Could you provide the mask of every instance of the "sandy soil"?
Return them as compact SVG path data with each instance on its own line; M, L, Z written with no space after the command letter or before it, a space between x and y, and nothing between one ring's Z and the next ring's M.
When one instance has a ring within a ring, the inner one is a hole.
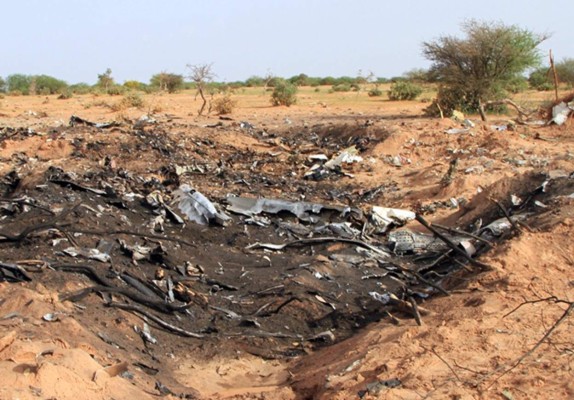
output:
M120 100L115 97L78 96L65 101L50 97L6 97L0 101L0 172L3 194L13 200L24 195L42 199L47 209L58 212L79 201L101 211L103 218L84 210L73 213L75 220L102 230L120 227L126 217L136 227L145 224L145 207L134 207L132 213L117 210L96 197L47 182L57 167L92 184L107 180L118 186L142 188L153 178L165 179L161 171L173 164L206 167L208 172L191 175L192 184L211 199L222 199L229 193L352 205L366 209L376 205L417 210L430 221L466 229L478 219L500 217L493 198L509 206L513 193L525 199L546 179L553 178L546 193L537 193L531 214L520 231L513 231L479 257L490 269L458 270L440 281L450 295L437 294L419 303L426 310L420 327L408 313L394 312L391 320L378 303L358 301L346 308L339 321L322 320L333 310L317 301L293 302L261 323L269 331L285 331L285 326L309 336L328 329L335 333L335 342L317 343L285 338L239 338L228 334L233 322L215 312L202 314L200 304L192 310L198 318L185 329L207 328L221 332L206 339L182 338L152 327L159 344L146 345L132 327L143 324L133 313L103 306L102 299L94 294L76 304L59 296L89 286L87 277L53 271L29 272L32 282L0 283L0 399L90 399L157 398L254 399L566 399L574 397L572 315L568 315L534 352L529 353L574 302L574 180L569 177L574 169L574 125L539 127L518 126L512 131L496 131L491 125L505 125L507 117L494 117L487 123L478 123L470 134L450 135L443 131L460 125L455 121L421 118L422 102L386 102L362 97L338 99L329 104L310 95L292 108L268 108L265 95L241 96L232 121L193 115L198 103L190 93L146 97L147 109L113 112L106 106ZM246 254L242 249L253 241L276 239L274 229L263 230L238 224L224 229L188 225L180 233L193 240L194 250L163 242L173 258L162 265L181 265L189 255L209 271L225 267L219 283L239 286L246 270L254 275L246 290L259 291L279 283L290 288L290 296L303 297L327 292L326 286L303 271L277 282L278 269L261 270L266 255L275 269L309 263L316 269L367 293L375 283L344 274L328 256L344 249L342 244L316 246L313 254L305 250ZM0 242L0 263L16 263L32 271L39 263L66 260L49 241L64 238L48 231L21 242ZM302 180L309 166L307 156L319 150L332 156L351 142L362 148L363 162L343 167L352 177L337 175L322 181ZM37 220L47 220L38 208L28 215L3 209L0 232L17 233ZM71 114L96 122L117 120L132 121L109 129L67 125ZM127 258L109 266L153 276L158 266L144 261L136 266ZM198 305L206 295L208 304L230 307L224 296L211 293L205 286L193 286ZM153 108L158 124L135 131L131 123ZM441 182L454 156L460 160L451 184ZM82 246L94 241L84 235L74 237ZM236 312L264 304L236 304ZM239 121L249 121L256 129L240 129ZM339 309L348 299L332 298ZM415 221L406 227L424 231ZM84 262L100 269L98 262ZM323 321L311 327L307 321Z

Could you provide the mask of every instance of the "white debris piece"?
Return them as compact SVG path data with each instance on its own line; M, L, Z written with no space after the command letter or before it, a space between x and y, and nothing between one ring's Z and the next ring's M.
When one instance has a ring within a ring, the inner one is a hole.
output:
M377 232L382 233L386 232L393 223L396 226L401 226L410 221L415 219L415 213L411 211L399 209L387 208L385 207L373 206L371 216L373 221L377 228Z
M469 132L472 130L469 128L453 128L445 130L445 133L450 134L464 134Z
M66 254L72 257L76 257L80 256L85 258L92 259L102 262L109 262L111 258L109 254L104 253L97 249L93 248L86 249L74 247L70 247L63 250L62 251Z
M231 218L225 214L218 211L213 203L209 200L201 193L192 188L188 185L184 184L179 187L174 193L174 199L178 204L178 208L187 216L189 220L202 225L207 225L211 220L222 225Z
M386 293L383 293L383 294L373 291L368 293L370 294L369 295L375 300L380 302L384 304L388 304L390 302L391 298L390 294Z
M329 169L333 169L339 166L344 163L350 164L354 162L362 162L363 158L358 155L358 150L354 145L342 151L338 156L337 156L326 162L324 166Z
M567 103L562 102L552 107L552 116L553 118L551 122L558 124L556 125L561 125L565 123L568 117L574 109L574 102Z

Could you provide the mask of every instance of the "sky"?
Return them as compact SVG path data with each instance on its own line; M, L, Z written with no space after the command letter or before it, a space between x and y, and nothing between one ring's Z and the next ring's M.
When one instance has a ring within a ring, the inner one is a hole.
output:
M263 76L269 74L286 77L304 73L310 76L355 76L372 72L377 76L391 78L416 68L428 68L429 62L422 56L421 43L445 35L461 36L460 23L472 18L484 21L496 21L529 29L537 33L551 33L552 37L539 46L546 55L551 48L557 60L574 57L574 0L517 1L503 0L458 1L436 0L406 0L394 1L372 0L133 0L3 0L1 4L0 36L2 40L2 53L0 57L0 77L16 73L31 75L46 74L73 83L95 83L98 75L110 68L116 81L136 80L147 83L153 74L167 72L185 75L189 73L186 65L211 64L218 81L244 80L253 75Z

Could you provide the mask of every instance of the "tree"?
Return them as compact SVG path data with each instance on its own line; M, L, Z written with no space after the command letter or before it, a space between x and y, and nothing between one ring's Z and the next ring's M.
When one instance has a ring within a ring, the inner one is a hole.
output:
M556 71L560 82L568 83L570 85L574 85L574 58L566 58L560 62L555 64Z
M110 88L114 85L114 79L111 75L113 71L109 68L107 68L105 72L103 74L99 74L98 76L98 80L97 85L102 88L107 92L108 92Z
M288 79L289 82L297 86L305 86L309 85L309 76L303 73L298 74L300 75L296 75Z
M297 86L283 79L277 78L274 85L274 89L272 93L271 99L271 103L275 106L285 105L286 106L290 106L296 103L297 99L296 94L298 90Z
M264 84L264 80L263 78L259 76L254 75L250 77L245 81L245 85L249 87L254 87L263 86Z
M499 100L507 84L520 75L527 69L538 65L541 58L537 46L548 37L514 26L507 26L501 23L483 22L472 20L462 23L462 30L467 36L461 39L451 36L444 36L430 42L423 42L423 55L433 63L429 72L440 84L437 100L441 109L451 111L458 106L468 111L479 111L483 120L487 119L484 109L489 100Z
M188 64L187 67L190 71L189 79L191 79L195 84L199 94L201 97L203 102L201 107L198 112L198 115L201 116L205 108L207 101L205 95L205 91L206 85L214 79L215 75L212 71L212 64L202 64L192 65Z
M529 74L528 81L530 86L536 89L540 90L547 89L552 87L551 74L551 69L547 66L543 66L545 67L540 67L534 70Z
M7 88L9 92L19 92L22 94L28 94L30 86L32 80L30 76L25 75L21 74L13 74L8 76L6 80Z
M65 81L46 75L39 75L31 77L35 85L35 92L42 95L61 93L66 89L67 89L68 85Z
M0 78L0 93L4 93L6 90L6 82L1 76Z
M403 73L403 77L407 80L413 82L417 82L421 83L428 82L429 78L429 74L427 70L425 69L419 68L415 68Z
M151 77L150 81L150 85L155 88L159 88L159 90L164 90L172 94L183 87L184 79L182 75L174 74L172 73L162 72Z

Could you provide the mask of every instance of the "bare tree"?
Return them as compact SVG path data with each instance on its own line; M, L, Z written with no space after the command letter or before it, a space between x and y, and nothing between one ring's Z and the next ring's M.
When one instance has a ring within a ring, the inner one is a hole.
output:
M205 92L206 84L212 81L216 75L212 71L212 63L208 64L198 64L194 65L188 64L187 67L190 71L190 75L187 77L195 83L199 94L203 102L201 107L198 112L198 114L200 117L203 113L207 103L207 100L205 96Z

